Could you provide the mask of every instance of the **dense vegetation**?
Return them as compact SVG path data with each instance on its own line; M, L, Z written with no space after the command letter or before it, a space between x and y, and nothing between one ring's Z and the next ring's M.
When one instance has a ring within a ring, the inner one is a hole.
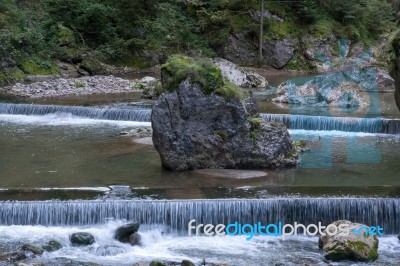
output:
M56 67L51 63L54 59L75 63L85 60L85 55L90 54L102 60L120 64L143 67L149 64L149 59L155 54L162 57L171 53L192 53L208 56L215 55L227 40L230 34L241 32L257 41L259 34L260 0L245 1L241 0L23 0L1 0L0 5L0 54L2 71L7 70L7 77L3 74L0 79L16 79L27 73L36 73L45 74L57 71ZM340 37L368 43L384 32L392 29L394 8L398 8L398 0L393 3L380 0L306 0L293 2L265 1L265 8L285 20L282 24L272 20L266 20L264 27L264 39L281 39L288 35L300 36L309 33L315 36L323 36L333 33Z

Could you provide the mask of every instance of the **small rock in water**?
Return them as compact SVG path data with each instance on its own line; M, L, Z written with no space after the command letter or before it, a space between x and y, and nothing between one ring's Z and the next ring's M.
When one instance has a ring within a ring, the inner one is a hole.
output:
M184 260L181 262L181 266L195 266L195 264L189 260Z
M149 266L166 266L166 264L165 263L160 261L155 260L151 262Z
M44 253L44 250L40 248L30 244L25 244L22 246L22 250L27 251L29 251L37 255L40 255Z
M133 233L132 236L131 234L129 238L131 245L140 245L141 243L141 238L140 233L139 235L136 231L136 233Z
M139 230L140 224L138 223L131 223L122 226L117 229L115 233L115 239L116 239L121 242L126 243L130 243L130 236L135 233Z
M62 248L62 246L58 241L54 240L50 240L48 243L42 246L43 249L49 252L52 252L58 250Z
M89 233L83 232L77 232L79 233L74 233L70 236L70 240L73 245L84 245L86 246L95 243L95 239L94 236Z

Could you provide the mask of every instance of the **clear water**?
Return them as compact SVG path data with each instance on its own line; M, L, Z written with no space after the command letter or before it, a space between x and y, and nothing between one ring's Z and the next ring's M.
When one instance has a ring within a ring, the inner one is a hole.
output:
M332 131L312 131L294 130L290 132L295 140L310 140L311 150L302 154L300 168L294 169L266 170L267 176L250 179L230 179L214 177L195 172L174 173L162 169L158 155L152 146L134 143L131 139L119 136L120 132L138 126L149 126L149 122L132 122L79 118L62 114L52 114L43 116L0 115L0 172L2 188L40 188L63 187L105 187L111 185L124 185L157 189L171 189L171 199L176 189L188 189L187 193L203 198L207 197L207 192L202 188L233 188L248 187L252 188L273 187L328 187L343 186L347 187L374 186L400 186L399 174L400 170L400 136Z

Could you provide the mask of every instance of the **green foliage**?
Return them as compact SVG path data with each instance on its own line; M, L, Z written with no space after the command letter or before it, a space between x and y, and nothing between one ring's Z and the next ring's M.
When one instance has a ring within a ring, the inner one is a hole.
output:
M75 83L75 87L78 88L85 88L86 84L85 86L85 83L78 81L76 82Z
M179 84L188 78L191 83L199 84L205 94L209 94L213 92L227 99L242 99L248 95L241 89L223 78L220 69L213 63L211 59L205 58L193 58L181 55L175 55L170 57L166 64L163 65L161 69L162 73L162 86L165 91L172 91L178 88Z
M25 72L24 73L28 74L41 75L48 75L55 74L59 72L59 67L50 62L39 59L41 58L34 57L25 61L21 62L20 67L20 69Z

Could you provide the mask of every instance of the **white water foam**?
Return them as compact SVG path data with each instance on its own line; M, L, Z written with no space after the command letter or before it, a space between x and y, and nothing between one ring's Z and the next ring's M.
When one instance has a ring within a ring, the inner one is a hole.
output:
M0 125L3 123L8 123L29 125L44 126L103 126L105 125L110 126L110 125L119 127L123 128L130 127L137 127L141 126L150 127L152 123L148 122L125 121L109 120L105 120L85 118L74 116L70 114L66 113L56 113L40 116L14 115L8 115L0 114Z
M207 263L226 263L230 265L266 265L278 263L285 265L326 265L326 262L318 249L318 238L301 236L291 237L284 241L277 237L256 236L250 241L245 240L245 236L200 237L178 236L164 233L161 227L151 227L142 226L139 232L142 237L142 246L132 246L118 242L113 237L116 228L124 224L124 221L109 221L108 223L91 227L55 227L33 226L0 226L0 243L32 243L40 246L53 238L63 244L63 248L55 252L45 252L37 261L44 263L54 261L58 259L69 259L79 261L100 263L104 265L130 265L141 261L162 260L179 262L185 259L189 259L195 263L200 264L204 258ZM396 236L386 236L380 238L379 253L379 259L375 262L380 265L395 265L400 258L400 246ZM69 241L69 235L75 232L88 232L95 236L96 243L87 247L80 247L72 246ZM340 263L333 263L330 265L364 265L351 262L342 262Z

